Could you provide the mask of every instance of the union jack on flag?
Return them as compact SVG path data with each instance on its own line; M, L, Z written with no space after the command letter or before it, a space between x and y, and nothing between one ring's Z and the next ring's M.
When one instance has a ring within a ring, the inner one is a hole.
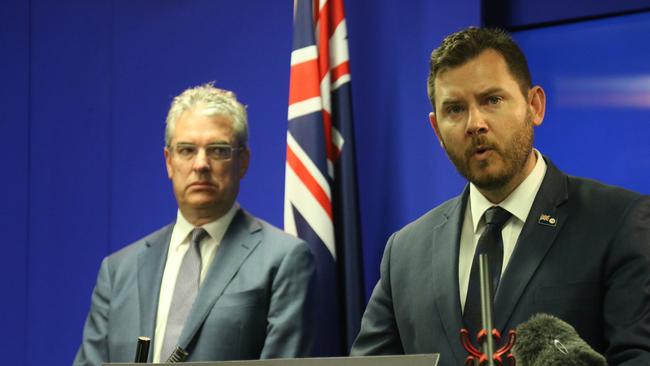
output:
M358 331L364 304L360 234L351 103L349 55L343 0L296 0L294 4L294 23L289 96L284 217L285 230L308 242L316 259L318 295L316 305L317 318L314 356L327 356L346 355Z

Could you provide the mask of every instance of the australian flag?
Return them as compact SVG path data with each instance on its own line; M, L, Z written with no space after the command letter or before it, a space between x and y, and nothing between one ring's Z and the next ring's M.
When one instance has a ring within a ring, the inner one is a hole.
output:
M296 0L294 12L293 46L291 61L288 119L284 217L285 230L308 242L316 258L318 294L317 299L316 336L313 356L331 356L346 355L359 329L364 303L360 232L351 102L349 55L343 0Z

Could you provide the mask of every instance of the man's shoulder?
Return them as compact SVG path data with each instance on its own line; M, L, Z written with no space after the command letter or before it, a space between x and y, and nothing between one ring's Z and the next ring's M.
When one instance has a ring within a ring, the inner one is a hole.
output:
M462 194L446 201L437 206L415 220L403 227L400 231L407 231L418 230L424 227L435 227L443 223L448 220L450 216L457 212L457 210L462 209L463 196Z
M249 226L253 232L261 232L263 242L271 243L276 247L284 247L289 248L297 246L303 246L307 244L301 239L293 235L286 232L261 218L257 217L242 209L242 212Z
M569 191L569 202L574 202L579 205L588 206L594 210L613 213L616 211L626 210L630 207L641 201L648 201L650 197L624 188L608 184L587 178L571 176L567 176L567 183Z
M547 165L547 171L539 193L557 197L557 202L562 204L567 203L574 209L586 211L597 211L613 213L617 211L624 210L641 201L647 201L650 197L624 188L604 183L590 178L573 176L567 174L554 165L551 160L545 157Z
M248 237L247 241L254 246L248 262L261 266L275 266L285 261L286 258L294 258L291 260L298 260L302 263L309 263L313 262L313 254L308 244L303 240L286 232L266 221L247 212L242 210L239 219L233 222L240 227L236 229L241 235L244 229Z
M436 228L445 223L451 218L462 213L462 207L467 190L465 192L442 203L406 225L396 232L395 235L408 241L412 239L424 238L426 233L430 233Z
M570 189L574 192L578 192L606 197L613 197L627 199L635 199L642 196L640 193L617 186L611 185L603 182L588 178L568 175L567 177Z
M132 257L146 247L156 245L165 245L169 241L172 229L173 231L174 224L170 223L134 241L113 253L108 258L112 261L118 261Z

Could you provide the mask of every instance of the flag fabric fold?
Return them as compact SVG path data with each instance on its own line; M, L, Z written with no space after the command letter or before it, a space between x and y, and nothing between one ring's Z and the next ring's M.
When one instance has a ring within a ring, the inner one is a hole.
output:
M347 33L343 0L295 0L294 5L294 22L289 95L285 189L284 222L285 230L307 241L316 259L317 277L317 290L314 356L331 356L346 355L358 331L365 302L364 297L358 201L350 84L350 72Z

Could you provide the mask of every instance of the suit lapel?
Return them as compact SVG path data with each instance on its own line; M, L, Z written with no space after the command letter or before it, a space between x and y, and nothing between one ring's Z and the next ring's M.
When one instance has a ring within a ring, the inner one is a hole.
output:
M173 224L162 229L145 240L145 246L138 256L138 282L140 321L140 334L149 336L153 339L161 281L167 257L167 251L171 238L171 234L173 230Z
M218 249L210 269L202 284L195 302L181 334L178 343L181 348L186 349L194 336L205 320L215 303L222 294L245 260L261 241L261 225L252 217L240 209L233 219Z
M469 190L466 188L462 196L458 198L444 214L445 218L438 226L433 229L432 242L434 287L433 292L440 319L442 323L458 364L464 361L466 354L460 343L460 330L463 326L461 313L458 277L458 262L460 235L467 198Z
M495 298L494 315L494 327L503 333L512 315L517 304L531 279L537 270L546 254L553 244L557 235L566 221L568 216L567 206L561 206L568 198L568 192L566 176L557 169L551 162L546 159L547 167L546 174L518 240L514 252L504 273ZM547 215L555 219L555 226L540 223L540 215Z

